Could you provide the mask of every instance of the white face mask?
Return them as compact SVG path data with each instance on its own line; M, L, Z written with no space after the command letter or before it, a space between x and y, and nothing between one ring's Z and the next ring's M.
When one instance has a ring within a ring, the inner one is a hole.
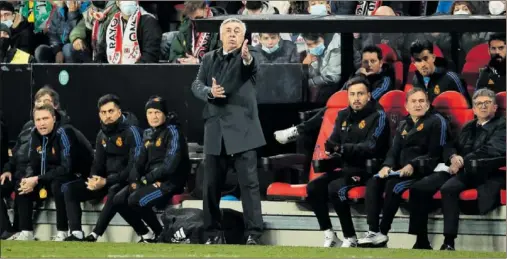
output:
M9 28L11 28L13 24L13 20L7 20L0 22L5 25Z
M505 12L505 1L490 1L489 4L489 8L490 14L495 15L499 15Z
M122 14L129 16L133 15L137 10L138 6L136 1L120 1L119 4L119 8Z
M455 10L454 15L470 15L470 13L464 10L458 10L460 11L456 11Z

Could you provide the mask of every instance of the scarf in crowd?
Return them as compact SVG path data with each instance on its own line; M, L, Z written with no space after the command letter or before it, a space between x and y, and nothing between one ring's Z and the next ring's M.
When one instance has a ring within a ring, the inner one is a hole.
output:
M376 9L382 5L382 1L358 1L358 3L356 7L356 11L355 14L358 15L365 15L370 16Z
M201 60L205 53L208 52L209 48L209 44L211 36L211 33L207 32L199 32L196 37L195 32L195 27L193 24L192 33L192 53L194 57L199 58L199 60ZM207 18L212 17L213 17L213 12L212 14L211 8L208 8L207 17L206 15Z
M48 27L48 23L53 7L50 2L42 1L36 1L24 0L20 6L20 12L23 17L27 18L27 21L34 24L34 32L37 33L41 32Z
M141 15L141 11L139 7L138 9L134 14L130 16L125 27L125 31L123 28L123 20L120 12L116 13L110 22L106 31L106 51L108 62L111 64L135 64L141 56L140 48L137 36L137 30Z
M92 54L93 60L95 60L97 47L96 45L99 37L100 36L99 34L101 30L101 26L103 26L103 21L107 19L107 16L113 7L111 4L102 11L95 11L91 8L89 9L90 15L88 16L92 19L91 24L92 28L91 43L93 52Z

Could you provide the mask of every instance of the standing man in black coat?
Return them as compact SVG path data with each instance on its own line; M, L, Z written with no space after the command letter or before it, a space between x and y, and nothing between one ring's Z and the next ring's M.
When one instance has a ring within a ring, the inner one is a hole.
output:
M256 93L254 88L257 70L257 62L251 52L256 50L247 46L248 40L245 40L246 25L241 21L235 18L225 19L220 28L220 38L224 47L208 53L204 57L196 79L192 85L192 91L196 97L206 102L203 113L203 117L205 121L204 150L207 171L204 175L203 194L204 224L209 237L206 244L224 244L226 240L221 229L221 213L219 209L220 195L220 186L225 180L228 165L233 165L238 173L238 180L240 185L244 215L248 237L247 244L254 245L259 244L259 239L262 233L263 226L257 170L257 157L255 149L264 145L265 141L258 115Z

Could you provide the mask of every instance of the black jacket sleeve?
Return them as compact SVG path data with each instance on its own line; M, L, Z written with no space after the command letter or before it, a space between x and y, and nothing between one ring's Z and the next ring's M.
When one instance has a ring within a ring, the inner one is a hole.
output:
M471 99L468 92L466 82L456 73L451 71L447 71L446 76L447 82L446 91L456 91L460 93L465 97L468 102L470 107L471 107Z
M466 160L474 157L481 158L486 158L501 157L505 156L506 152L506 129L505 120L501 123L497 123L496 127L493 132L491 136L486 143L485 143L478 149L470 153L463 158Z
M333 131L327 141L326 139L325 146L325 151L332 153L336 152L341 142L340 131L342 122L346 116L345 112L339 112L335 120L335 126L334 124Z
M195 80L194 81L191 86L191 89L195 97L202 100L202 101L214 103L214 99L211 93L211 86L207 86L207 72L211 65L212 56L214 52L210 52L204 56Z
M133 126L128 128L126 139L126 143L129 149L129 157L127 165L123 170L118 173L108 175L106 181L106 185L111 185L118 184L123 182L127 182L132 169L134 168L137 161L140 155L142 147L143 147L142 138L138 128Z
M258 69L258 63L259 63L255 57L258 55L254 47L248 46L252 59L250 63L251 64L245 65L244 61L241 57L241 68L240 70L242 81L246 81L251 80L254 85L256 81L256 77ZM224 87L225 95L228 96L236 92L239 88L243 86L242 84L231 84L223 83L225 84L221 86ZM219 84L222 82L218 82Z
M401 142L402 137L401 134L405 127L405 123L403 120L399 125L392 143L391 147L390 147L383 164L382 166L386 166L392 168L399 165L398 164L399 159L401 152L401 147L402 149ZM399 168L394 168L395 171Z
M14 148L12 148L12 155L6 162L3 166L3 171L1 172L10 172L14 174L16 170L17 159L16 150L19 144L19 139L18 139ZM3 159L2 157L2 162L4 162ZM0 145L4 145L3 143Z
M73 157L76 159L75 151L76 147L74 146L76 142L76 137L72 129L68 128L60 128L57 132L58 136L56 141L59 141L60 150L60 159L61 157L60 165L55 168L48 171L43 175L39 176L39 180L46 181L51 181L65 176L66 175L72 174L72 161Z
M139 182L142 177L144 174L144 170L147 160L147 149L143 146L142 145L140 152L139 157L136 162L135 166L132 169L129 174L129 178L128 180L129 184Z
M91 176L95 176L106 177L106 171L105 166L106 160L106 156L104 148L102 144L102 132L100 132L97 136L95 146L95 152L90 174Z
M142 37L140 49L141 51L141 56L137 63L158 63L160 56L160 46L162 34L160 27L157 20L149 15L143 15L139 24L141 28L137 28L142 31Z
M41 162L37 152L37 144L36 144L33 136L33 132L32 131L32 136L29 141L29 149L28 154L29 160L29 164L27 165L26 172L24 177L29 177L37 175L40 173L36 173L35 170L40 170L40 164Z
M343 144L341 151L342 151L342 156L346 159L353 159L370 158L374 157L380 147L387 144L390 135L389 128L389 123L385 112L381 110L378 110L378 115L373 122L374 127L371 127L369 131L365 140L359 143L355 144L347 143Z
M148 183L152 183L158 181L162 181L168 179L170 175L175 174L182 157L182 149L181 145L182 141L182 137L180 133L178 128L174 125L168 125L168 137L166 138L167 144L167 150L165 158L163 164L147 174L146 175L146 179Z
M482 88L487 88L487 85L489 77L489 71L486 67L485 69L482 69L478 78L476 82L476 84L475 89L478 90Z

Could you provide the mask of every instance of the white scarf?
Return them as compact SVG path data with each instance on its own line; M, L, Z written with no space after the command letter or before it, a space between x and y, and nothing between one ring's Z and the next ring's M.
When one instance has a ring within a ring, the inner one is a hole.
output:
M121 17L121 12L116 13L109 24L106 33L106 51L108 62L111 64L134 64L141 58L141 52L137 36L137 31L138 25L141 15L140 7L134 14L129 17L124 32L123 27L123 21Z

